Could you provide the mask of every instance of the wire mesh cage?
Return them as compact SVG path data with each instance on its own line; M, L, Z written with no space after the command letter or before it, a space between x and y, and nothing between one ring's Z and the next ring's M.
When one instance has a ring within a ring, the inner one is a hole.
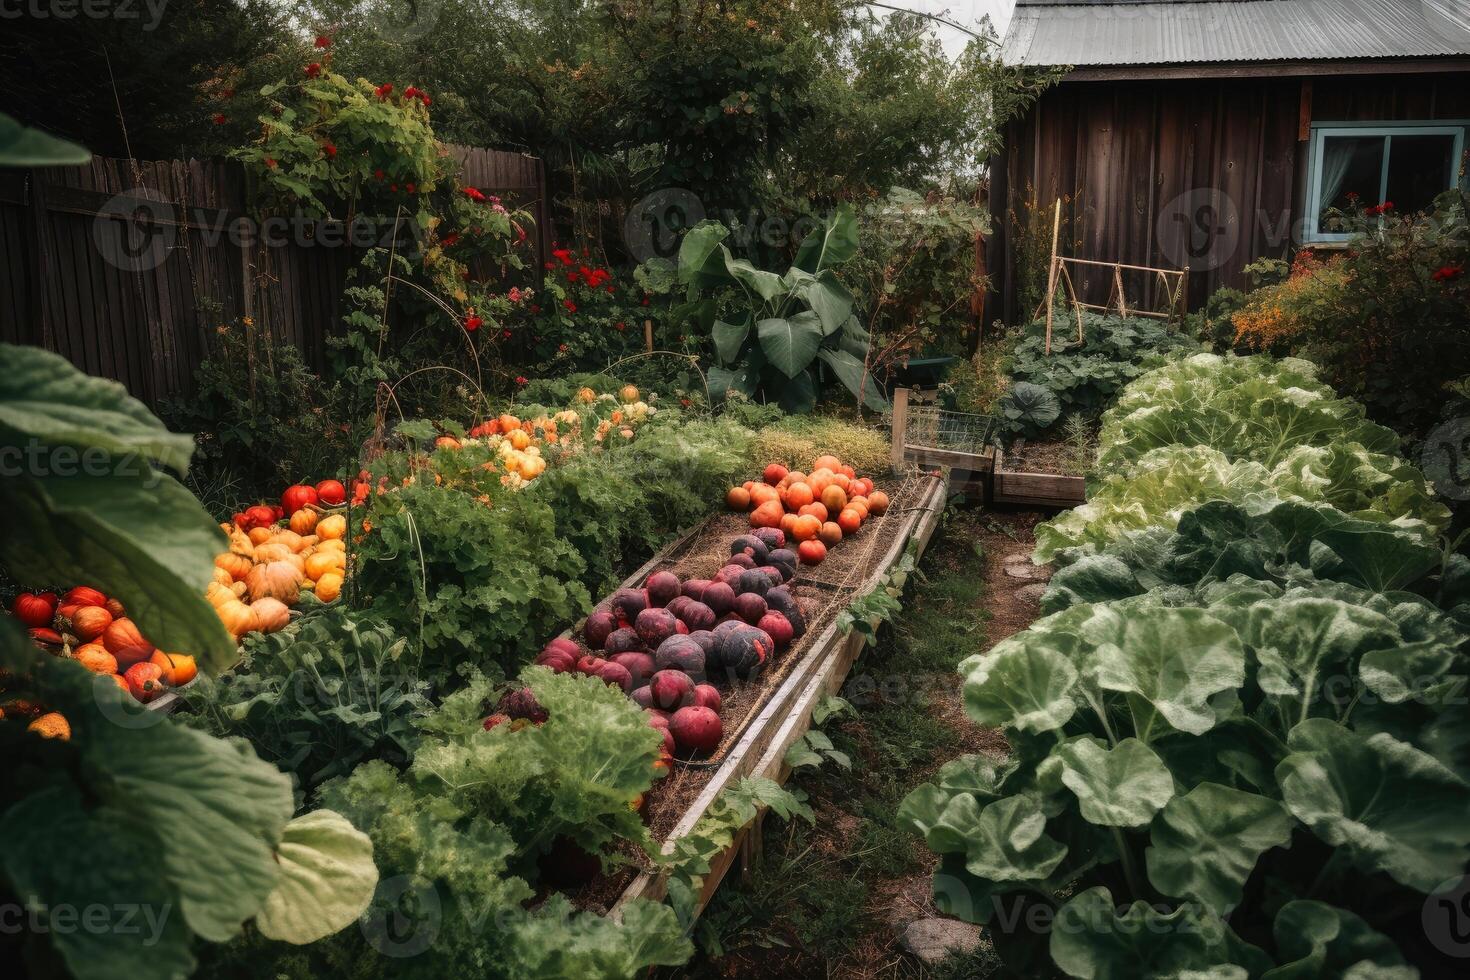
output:
M934 405L910 405L908 409L904 438L908 453L923 462L923 449L931 449L951 453L982 455L990 445L995 421L991 416L957 412Z

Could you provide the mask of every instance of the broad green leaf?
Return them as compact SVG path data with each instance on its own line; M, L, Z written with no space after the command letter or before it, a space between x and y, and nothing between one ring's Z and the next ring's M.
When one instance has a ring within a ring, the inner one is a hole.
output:
M859 230L857 218L850 206L844 204L825 219L821 227L813 230L800 244L794 264L797 268L814 275L848 261L857 253L859 241Z
M1169 914L1161 912L1139 899L1118 914L1111 894L1105 886L1087 889L1070 900L1059 912L1051 933L1050 947L1054 963L1069 976L1094 980L1172 980L1243 980L1257 972L1250 967L1260 965L1258 951L1230 939L1233 935L1222 921L1197 905L1185 904ZM1242 952L1256 953L1242 964Z
M32 913L48 927L50 943L60 954L70 974L80 980L169 980L190 975L195 967L190 933L177 909L178 895L166 878L153 871L159 842L148 823L126 808L86 805L74 788L55 787L28 795L0 816L0 836L5 842L0 861L10 891L33 906ZM84 927L86 909L105 908L107 928ZM73 912L70 923L51 918L66 908Z
M1169 801L1151 827L1146 859L1149 879L1163 894L1198 901L1218 915L1225 916L1241 901L1243 885L1263 853L1274 847L1289 847L1292 822L1280 802L1258 795L1207 782Z
M966 868L972 874L986 880L1001 882L1039 882L1047 878L1066 857L1067 847L1046 835L1046 818L1035 801L1027 796L1014 796L991 803L981 809L972 796L961 794L953 798L930 836L953 836L965 842Z
M131 476L120 470L108 474L65 477L13 477L0 482L0 507L8 516L7 534L0 538L0 559L21 581L93 584L121 601L144 635L161 649L195 654L204 668L225 669L238 659L235 644L204 597L216 554L225 548L224 535L192 495L172 478L142 464L143 472Z
M704 289L733 283L726 268L722 243L730 231L718 222L706 221L700 223L686 233L680 244L678 259L678 273L680 281L687 283L694 289Z
M1099 739L1085 736L1059 747L1052 756L1061 765L1061 781L1077 798L1083 818L1094 824L1113 827L1143 827L1174 797L1173 777L1155 752L1136 738L1125 738L1112 748Z
M1322 686L1353 676L1359 659L1368 651L1399 646L1398 632L1390 620L1378 613L1330 599L1301 598L1279 600L1253 605L1241 636L1259 663L1256 680L1265 693L1282 698L1304 699L1323 708L1333 707Z
M1218 718L1209 703L1214 696L1238 688L1244 680L1245 654L1238 635L1229 626L1199 609L1152 608L1133 611L1125 619L1119 641L1097 651L1097 678L1102 688L1127 694L1137 716L1142 708L1147 717L1139 722L1138 736L1147 743L1154 731L1150 708L1177 730L1198 735L1213 726Z
M789 318L771 318L758 321L755 326L761 346L769 362L788 378L794 378L807 369L815 356L822 339L820 323L816 315L809 311L804 311Z
M1337 980L1353 968L1371 968L1365 976L1387 980L1395 976L1393 970L1404 966L1404 959L1392 940L1374 930L1360 917L1350 912L1318 901L1297 900L1286 903L1276 914L1273 931L1282 965L1266 972L1261 980Z
M841 328L852 314L854 302L852 295L831 270L825 270L804 287L804 297L820 318L824 335L831 335Z
M759 373L746 361L732 368L712 366L708 373L708 383L711 396L715 402L723 401L727 391L736 391L748 397L753 397L759 387Z
M875 411L882 411L888 407L888 402L877 382L866 369L863 362L844 350L823 347L818 349L817 356L832 369L847 388L856 396L861 395L864 405Z
M0 113L0 168L25 168L81 165L90 162L91 153L79 145L23 125L4 113Z
M1317 537L1351 567L1367 588L1381 593L1406 587L1438 568L1442 557L1438 549L1431 544L1392 526L1363 521L1351 521L1341 526L1323 530Z
M794 378L784 379L775 371L768 372L763 386L768 392L774 389L779 391L778 402L782 410L790 414L805 414L815 407L819 393L817 383L810 370L799 373Z
M267 937L301 946L323 939L354 923L370 903L378 881L378 872L373 862L371 840L340 815L330 810L317 810L292 819L285 827L275 854L281 877L254 920L261 933Z
M1042 636L1023 634L1004 641L986 654L972 660L963 688L967 714L978 724L995 727L1012 727L1024 732L1045 732L1061 728L1075 713L1077 706L1071 694L1079 676L1073 662L1077 656L1078 640L1070 635Z
M0 435L9 431L23 449L33 440L45 446L45 473L31 472L31 476L59 474L64 467L88 470L106 466L105 461L92 462L96 450L115 457L136 454L142 459L131 460L134 471L146 469L141 460L156 462L182 473L186 471L195 445L190 435L171 433L143 404L130 396L119 382L88 376L59 355L37 348L0 343ZM79 459L76 452L64 461L56 450L61 445L94 452Z
M508 976L526 980L561 980L572 977L634 977L647 972L652 966L678 966L690 960L693 949L672 907L642 899L636 900L622 910L621 920L575 909L563 895L555 894L539 908L511 923L511 936L498 967Z
M750 326L748 315L734 323L716 321L713 326L712 336L720 362L733 363L739 356L749 332Z
M1347 852L1354 864L1367 873L1383 871L1400 883L1428 894L1445 879L1447 869L1461 868L1470 857L1470 785L1429 755L1386 734L1362 735L1321 717L1299 723L1287 737L1291 754L1276 767L1283 798L1290 811L1326 842Z
M786 294L787 288L781 277L775 273L759 269L746 260L733 258L728 251L721 246L727 270L732 278L756 294L767 304L773 304Z

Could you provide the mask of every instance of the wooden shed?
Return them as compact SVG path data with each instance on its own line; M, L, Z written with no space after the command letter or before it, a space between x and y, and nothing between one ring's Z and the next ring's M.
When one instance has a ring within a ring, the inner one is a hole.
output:
M1188 270L1188 305L1197 309L1216 288L1248 286L1244 266L1262 256L1284 257L1303 244L1330 246L1343 238L1318 223L1325 209L1393 203L1398 211L1423 208L1439 193L1465 180L1467 131L1470 126L1470 3L1461 0L1143 0L1019 0L1002 46L1008 64L1069 67L1062 80L1005 131L1004 151L992 164L991 200L997 219L988 259L1006 323L1025 319L1022 297L1034 297L1049 253L1053 201L1063 199L1062 253L1088 259ZM1112 270L1083 267L1076 285L1092 302L1106 302L1114 283ZM1158 283L1136 272L1127 287L1132 303L1158 303ZM1026 217L1040 208L1045 220Z

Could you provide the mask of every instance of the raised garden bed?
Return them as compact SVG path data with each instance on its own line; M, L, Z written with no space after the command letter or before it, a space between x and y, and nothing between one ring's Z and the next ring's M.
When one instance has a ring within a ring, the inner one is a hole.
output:
M722 791L745 776L763 776L783 783L789 774L783 758L789 746L809 728L812 708L825 694L837 691L864 645L861 634L838 630L837 617L854 598L874 589L913 541L920 554L932 535L946 500L946 482L930 475L879 482L892 498L888 512L837 549L817 568L803 566L792 583L809 625L805 635L775 659L759 679L730 692L721 711L726 723L725 739L707 759L675 763L671 773L648 793L645 813L653 834L671 854L675 841L691 832ZM627 579L628 588L640 583L652 572L665 568L685 576L708 575L724 563L730 540L749 526L743 514L716 515L679 539ZM661 899L667 886L662 874L644 862L602 877L571 896L582 907L614 915L635 898ZM705 879L699 905L701 910L737 856L748 827L715 862Z
M1068 508L1085 503L1085 478L1063 471L1069 467L1070 448L1062 443L1024 443L1008 451L996 446L991 500L996 503L1062 508Z

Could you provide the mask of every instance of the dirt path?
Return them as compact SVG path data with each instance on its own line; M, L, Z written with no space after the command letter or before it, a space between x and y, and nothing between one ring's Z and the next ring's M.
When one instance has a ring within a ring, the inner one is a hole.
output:
M983 952L930 971L905 951L900 936L909 922L937 915L930 893L935 857L898 826L894 815L904 796L950 759L966 753L1004 753L1007 748L999 732L976 727L964 714L957 663L1026 627L1038 614L1036 582L1029 561L1035 524L1046 515L1034 512L962 511L952 516L921 565L923 577L887 637L860 661L843 693L859 709L856 717L825 728L854 759L851 772L826 771L792 780L807 792L818 819L814 826L767 823L764 862L747 881L728 881L700 924L714 955L698 956L683 976L852 978L974 977L983 963Z

